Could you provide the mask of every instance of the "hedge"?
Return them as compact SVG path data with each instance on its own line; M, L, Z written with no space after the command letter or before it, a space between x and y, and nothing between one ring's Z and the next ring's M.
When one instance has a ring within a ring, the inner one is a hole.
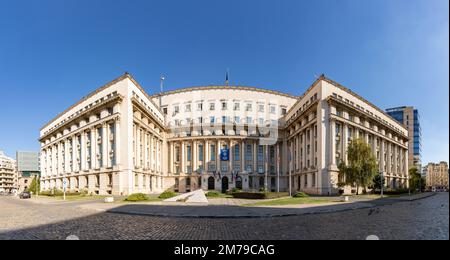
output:
M293 197L296 198L305 198L310 196L303 192L298 192L294 194Z
M158 198L163 199L167 199L177 196L177 193L173 192L174 191L167 190L160 194Z
M145 201L149 200L149 198L146 194L140 193L134 193L136 194L132 194L128 196L125 200L126 201L136 202L137 201Z
M220 193L216 191L210 191L206 193L205 196L208 197L219 197L220 195Z

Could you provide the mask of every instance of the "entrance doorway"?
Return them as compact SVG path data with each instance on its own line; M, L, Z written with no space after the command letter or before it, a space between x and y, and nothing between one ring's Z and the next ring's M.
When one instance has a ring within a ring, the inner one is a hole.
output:
M227 177L223 177L222 180L222 193L225 193L228 189L228 179Z
M208 190L214 190L215 188L215 181L214 176L213 178L212 176L208 178Z

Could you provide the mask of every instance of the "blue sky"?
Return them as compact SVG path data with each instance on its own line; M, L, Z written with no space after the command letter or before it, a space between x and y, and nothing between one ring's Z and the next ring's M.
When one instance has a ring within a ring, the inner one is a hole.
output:
M158 90L160 73L166 75L166 89L223 83L226 69L230 68L230 83L274 89L300 96L321 72L348 87L382 108L404 105L414 105L420 110L423 130L423 162L449 160L449 5L448 0L342 0L293 1L235 0L220 1L206 0L178 1L170 0L158 1L78 0L0 1L0 119L0 149L14 157L16 150L38 150L39 129L57 114L99 86L128 71L151 93Z

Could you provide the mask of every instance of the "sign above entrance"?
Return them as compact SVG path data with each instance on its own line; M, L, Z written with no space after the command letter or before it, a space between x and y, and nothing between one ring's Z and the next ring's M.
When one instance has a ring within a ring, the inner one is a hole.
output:
M221 161L229 161L229 150L228 148L224 148L222 149L221 150L220 157Z

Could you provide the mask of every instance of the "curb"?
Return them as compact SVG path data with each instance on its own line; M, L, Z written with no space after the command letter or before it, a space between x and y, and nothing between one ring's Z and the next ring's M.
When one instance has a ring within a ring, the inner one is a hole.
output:
M378 207L396 204L396 203L409 202L423 199L431 197L436 195L436 193L434 193L423 196L409 200L397 200L385 203L381 205L370 204L372 202L355 202L354 207L338 209L321 210L305 212L291 213L261 214L263 215L189 215L177 214L157 213L153 213L133 211L122 211L113 209L107 210L98 210L100 211L108 213L125 215L144 216L166 218L207 219L244 219L255 218L253 219L270 218L289 217L307 215L313 215L333 213L351 211L351 210L368 209L376 208Z

